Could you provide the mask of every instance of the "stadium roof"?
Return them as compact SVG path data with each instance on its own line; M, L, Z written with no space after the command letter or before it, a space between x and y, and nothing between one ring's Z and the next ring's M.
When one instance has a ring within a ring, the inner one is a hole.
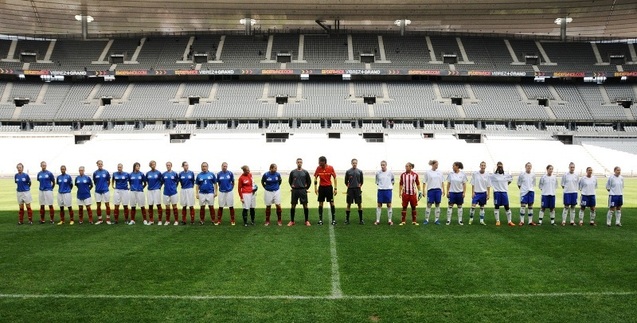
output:
M334 30L335 20L339 20L341 29L368 31L398 31L399 27L394 22L399 19L411 20L406 30L426 31L491 33L502 34L525 34L545 36L560 36L560 27L554 23L556 18L568 16L574 20L568 25L567 35L578 37L637 38L637 1L633 0L459 0L411 0L395 1L361 0L346 1L340 0L303 1L295 0L185 0L181 1L147 0L125 1L113 0L4 0L0 2L0 34L59 37L63 35L78 37L82 34L81 23L74 17L79 14L90 15L95 19L88 26L89 37L109 36L116 34L165 33L185 33L195 31L244 31L245 27L238 22L246 17L256 20L254 28L261 31L295 31L299 29L321 31L315 20L322 20Z

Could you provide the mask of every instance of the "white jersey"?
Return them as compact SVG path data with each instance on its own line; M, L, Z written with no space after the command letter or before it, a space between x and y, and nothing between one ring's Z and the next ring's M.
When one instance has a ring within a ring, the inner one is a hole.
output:
M475 193L479 193L486 192L488 187L491 187L490 178L491 175L489 174L485 171L484 173L480 173L480 171L477 171L473 173L471 180L471 185L473 186L474 190Z
M611 175L608 179L606 186L606 188L609 192L609 195L623 195L624 181L623 177L620 174L619 176Z
M378 170L376 173L375 178L376 184L379 190L388 190L393 189L394 181L394 176L392 172L388 170L384 172L382 170Z
M437 170L428 170L424 173L424 177L423 181L425 185L426 183L426 190L437 189L443 189L442 184L444 180L444 176L442 172Z
M577 193L579 181L579 177L577 174L568 172L562 176L561 181L561 185L563 189L563 193Z
M536 178L534 174L530 173L522 172L519 176L517 182L517 184L520 189L520 196L525 196L528 192L533 192L536 185Z
M449 192L460 193L465 191L465 184L468 180L466 175L464 172L460 171L458 173L454 173L453 171L448 174L447 178L447 182L450 184L449 188Z
M490 182L493 188L494 192L508 192L508 186L512 180L512 176L508 174L491 174L490 178Z
M592 174L590 178L585 176L580 178L579 181L579 190L581 191L581 195L586 196L594 196L596 192L597 186L597 180L595 176L593 175Z
M543 196L555 196L558 185L557 181L557 177L553 175L549 176L548 174L544 174L541 178L539 182L539 187Z

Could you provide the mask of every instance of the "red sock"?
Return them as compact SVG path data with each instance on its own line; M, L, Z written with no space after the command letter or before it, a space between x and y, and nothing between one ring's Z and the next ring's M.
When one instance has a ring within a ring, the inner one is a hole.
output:
M161 205L158 205L157 208L158 218L161 223L163 217L162 210L163 212ZM152 214L151 216L151 221L152 219Z
M265 213L266 223L269 223L270 221L271 211L271 207L267 206L269 207L266 207Z
M169 222L170 222L170 220L171 210L169 206L167 206L166 209L166 221ZM160 218L160 222L161 220L161 212L159 216Z
M173 206L173 217L175 222L178 222L178 215L179 215L177 206L175 206L177 205Z
M195 214L195 212L194 207L190 207L190 216L191 222L194 222Z
M64 208L61 208L60 211L60 218L61 222L64 222L65 218L65 213Z
M53 221L54 221L54 208L51 204L49 207L50 220Z
M230 210L231 221L234 222L235 222L235 211L233 207L229 208Z
M32 207L27 207L27 213L28 219L31 223L33 219L33 212L31 208Z
M132 221L135 221L136 209L137 208L131 208L129 212L130 212L130 217Z
M217 213L217 223L221 223L222 220L223 208L218 208Z
M282 217L282 210L280 206L276 206L276 210L277 218L278 221L281 221Z
M406 214L406 210L402 210L401 213L401 222L405 222Z
M141 212L144 219L145 221L147 217L147 212L145 208L141 208Z
M40 221L42 222L44 221L45 213L45 208L43 204L42 206L41 204L39 213L40 215Z
M111 210L110 205L108 202L106 205L106 217L107 221L110 221Z
M119 219L119 206L115 206L114 211L114 217L115 221L118 221Z
M69 207L69 212L70 220L73 221L74 221L74 213L72 209L70 208Z
M412 210L412 222L417 222L417 218L416 220L417 215L417 211L415 210L416 209Z
M202 207L201 207L199 211L200 221L204 221L205 219L205 206L204 206Z
M148 210L149 220L152 222L154 222L153 209L152 205L151 207L150 205Z
M97 213L98 220L101 221L102 219L102 213L101 206L98 206L97 209L96 213ZM90 223L91 222L93 221L91 216L89 219ZM87 210L88 212L88 209Z
M129 216L130 210L126 207L125 206L124 211L125 221L128 221L129 220Z
M91 208L87 208L88 218L89 216L89 222L93 222L93 213Z
M85 209L81 208L79 210L79 221L82 222L83 222L84 216L84 210Z
M23 223L24 219L24 209L20 209L19 212L19 222L22 223Z
M214 206L209 206L209 211L212 224L213 223L215 223L215 213Z
M185 222L186 220L186 208L182 208L182 222Z

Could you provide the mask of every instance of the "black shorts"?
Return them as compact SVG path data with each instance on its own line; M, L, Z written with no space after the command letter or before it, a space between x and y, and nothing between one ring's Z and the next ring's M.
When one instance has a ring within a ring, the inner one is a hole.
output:
M298 204L298 203L302 204L306 204L308 203L307 190L305 189L292 189L291 196L291 204Z
M346 202L349 204L353 203L360 204L362 201L362 192L360 188L348 188L347 193Z
M333 186L329 185L331 186L319 186L318 189L318 202L322 202L326 201L329 202L333 202L334 200L333 190Z

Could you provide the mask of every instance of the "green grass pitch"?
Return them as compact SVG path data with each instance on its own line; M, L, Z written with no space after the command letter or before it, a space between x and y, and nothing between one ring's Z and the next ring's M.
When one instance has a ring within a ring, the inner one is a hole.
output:
M487 226L467 225L468 208L465 204L465 226L457 226L455 211L452 225L387 226L385 209L382 217L383 225L375 226L375 186L372 178L366 178L363 201L366 225L343 225L345 195L339 192L337 199L338 226L317 226L317 203L313 190L309 195L312 227L263 227L264 209L259 193L256 227L230 226L227 209L222 226L152 226L28 225L18 226L14 185L10 179L0 179L0 322L58 322L81 321L117 322L196 321L236 322L346 322L503 321L621 322L634 321L637 316L637 225L635 203L637 180L627 178L622 228L605 226L606 196L603 179L599 180L597 226L495 227L492 209L487 210ZM514 220L519 220L518 188L511 184L510 191ZM289 195L284 189L283 213L284 223L289 219ZM394 193L394 222L400 222L399 200ZM417 217L421 222L425 207L421 203ZM561 221L561 207L557 208L557 219ZM297 217L302 217L301 207L297 207ZM33 218L39 218L36 206Z

